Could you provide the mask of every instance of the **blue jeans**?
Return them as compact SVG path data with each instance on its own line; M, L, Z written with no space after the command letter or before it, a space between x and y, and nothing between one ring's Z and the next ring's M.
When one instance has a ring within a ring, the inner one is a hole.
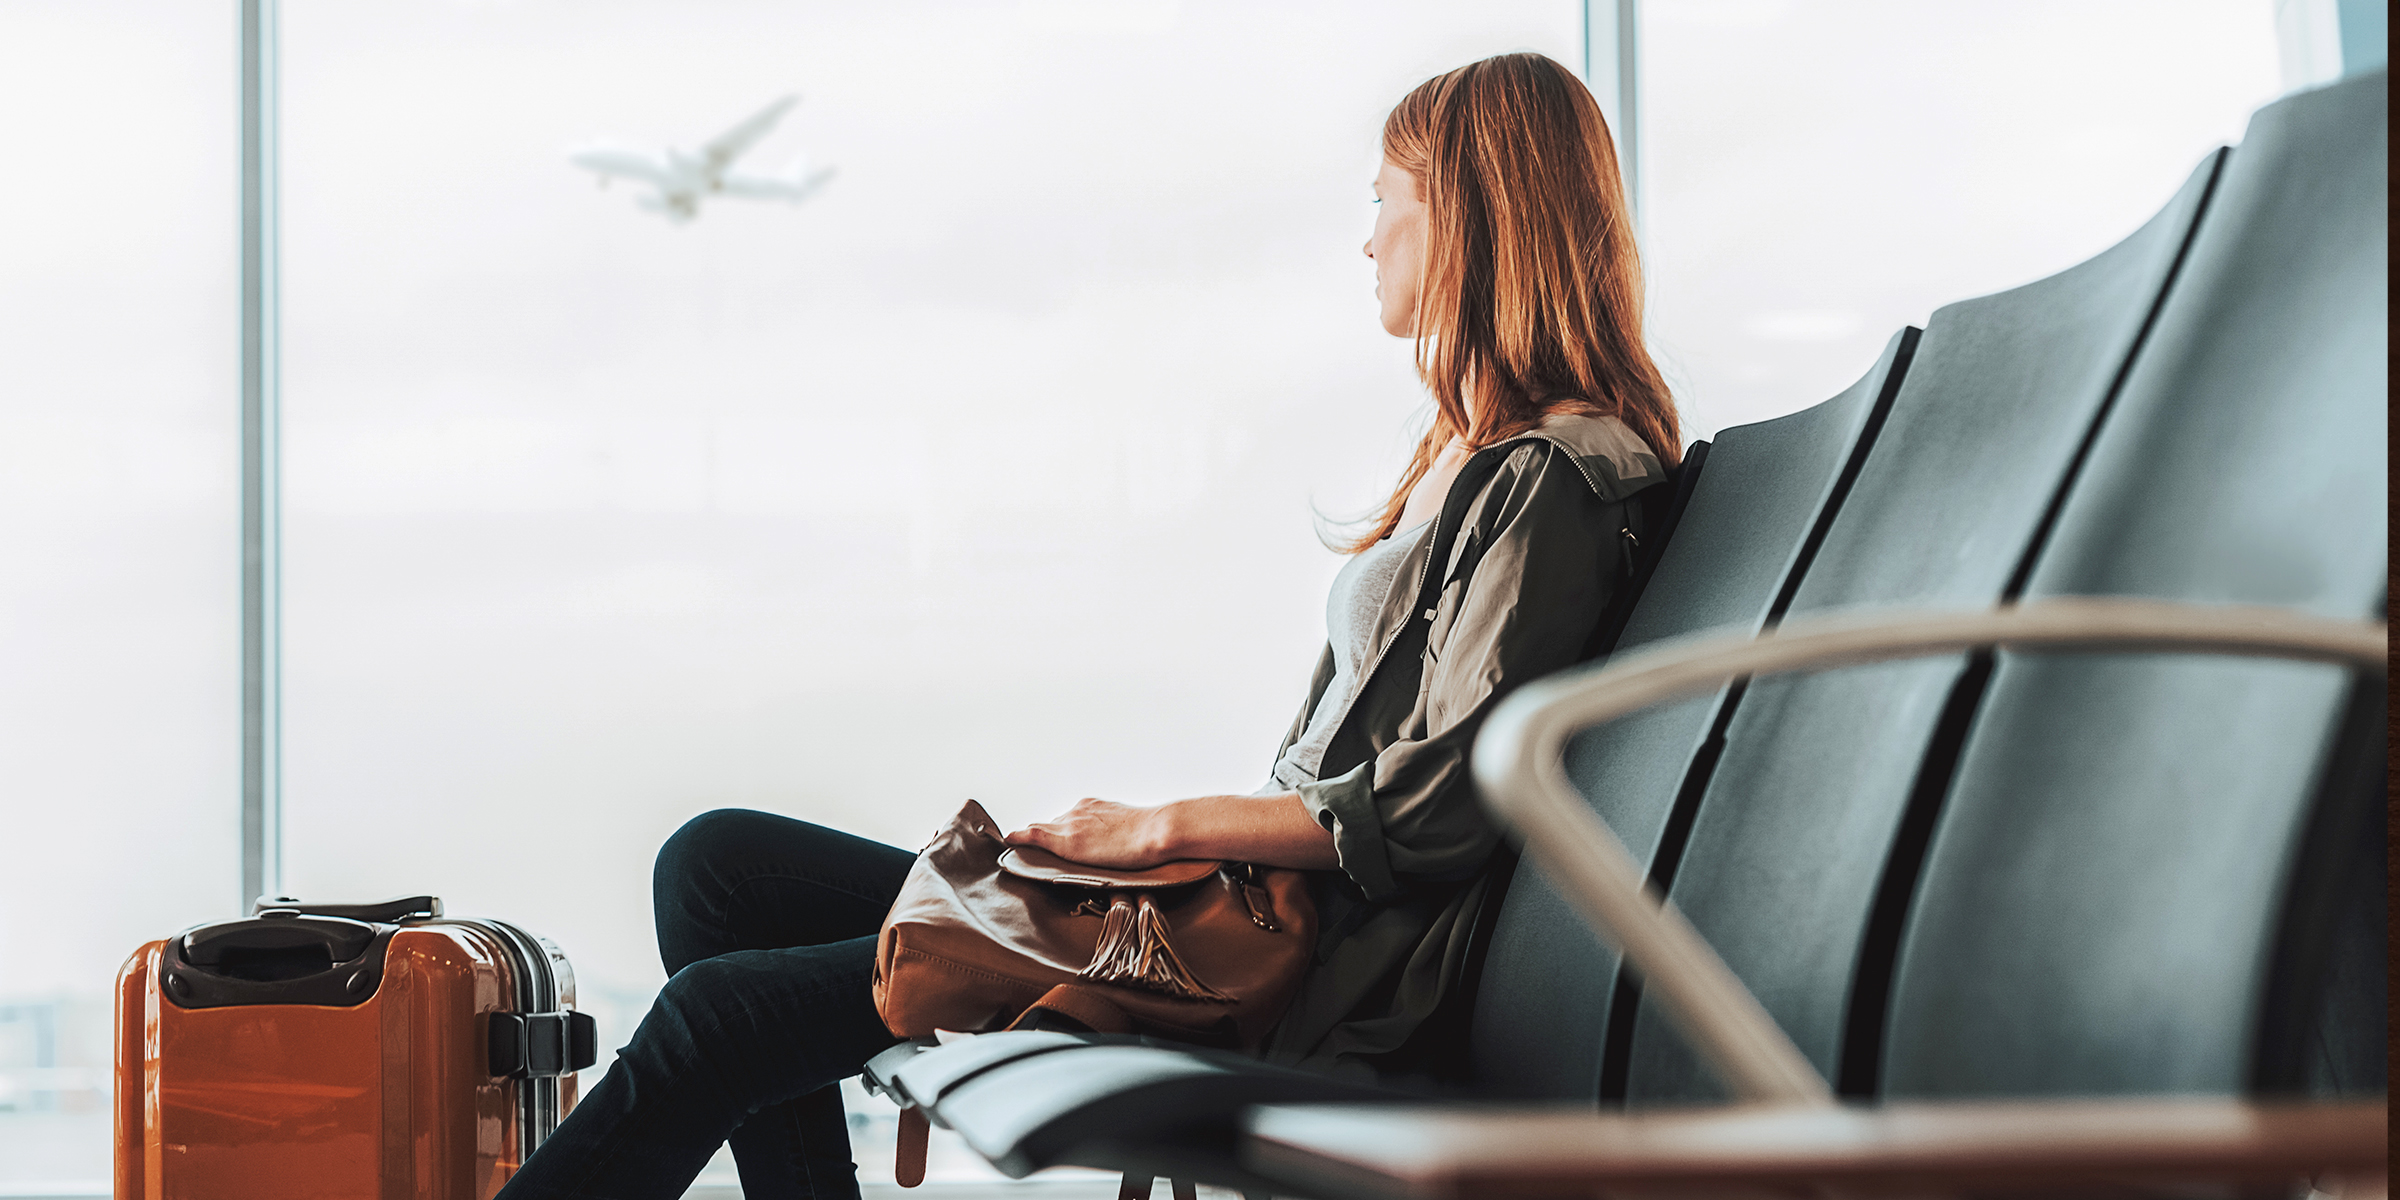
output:
M613 1065L499 1194L500 1200L546 1200L569 1197L676 1200L722 1144L731 1143L745 1197L755 1200L790 1197L856 1198L859 1194L838 1082L895 1041L875 1012L870 991L875 935L915 858L902 849L755 810L717 810L690 820L661 847L653 878L658 945L670 980Z

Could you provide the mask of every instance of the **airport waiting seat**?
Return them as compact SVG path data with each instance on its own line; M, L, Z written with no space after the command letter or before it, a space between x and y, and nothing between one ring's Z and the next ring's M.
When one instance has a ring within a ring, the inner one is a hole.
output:
M2081 452L2104 420L2180 261L2226 155L2212 153L2164 209L2120 244L2064 272L2009 291L1949 305L1933 313L1882 429L1783 617L1866 606L1980 610L2013 599L2043 544L2047 519L2075 483ZM1863 1095L1872 1078L1841 1070L1854 996L1888 979L1890 901L1878 906L1881 881L1902 874L1915 847L1894 844L1919 786L1938 788L1986 672L1987 656L1957 655L1758 680L1738 693L1721 755L1694 765L1696 803L1680 864L1653 869L1673 900L1825 1077ZM1602 1095L1636 1104L1719 1102L1728 1098L1655 1006L1644 1006L1615 1052L1622 1081Z
M1968 654L1732 685L1583 734L1565 749L1568 776L1800 1042L1803 1057L1854 1096L1938 1097L2381 1092L2383 1076L2352 1044L2381 1024L2380 973L2363 970L2382 882L2365 855L2336 852L2370 837L2369 698L2340 668L2171 658L2060 658ZM2093 262L2023 289L1943 309L1920 341L1905 333L1862 387L1786 422L1849 431L1809 459L1819 492L1746 487L1740 446L1779 422L1722 434L1619 647L1698 629L1706 604L1738 631L1865 604L1985 608L2010 598L2110 594L2261 603L2346 618L2380 609L2382 553L2383 385L2383 75L2270 105L2228 160L2209 162L2157 220ZM1494 1159L1510 1126L1615 1130L1560 1144L1548 1180L1700 1180L1731 1116L1596 1113L1613 1075L1636 1106L1719 1095L1617 969L1530 870L1504 899L1479 988L1470 1050L1482 1096L1552 1102L1467 1117L1387 1091L1379 1108L1309 1107L1291 1073L1173 1048L1063 1047L1005 1062L1017 1033L974 1039L992 1064L956 1079L930 1110L1012 1173L1065 1163L1169 1174L1290 1195L1393 1195L1425 1190L1427 1155ZM2367 1105L2326 1118L2207 1106L2106 1110L2174 1144L2306 1148L2312 1130L2355 1150ZM1850 1147L1958 1144L1905 1108L1859 1115ZM2066 1147L2056 1122L2024 1109L1992 1112L2019 1155ZM1684 1162L1623 1176L1634 1143L1684 1146ZM1745 506L1787 532L1742 548ZM1233 1111L1251 1086L1273 1107L1250 1109L1248 1141L1235 1137ZM1139 1113L1107 1103L1113 1074L1146 1097ZM1201 1081L1177 1104L1177 1072Z

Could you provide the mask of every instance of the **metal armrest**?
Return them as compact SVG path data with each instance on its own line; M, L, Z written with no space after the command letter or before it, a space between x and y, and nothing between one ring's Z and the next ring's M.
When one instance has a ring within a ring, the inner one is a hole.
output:
M2194 1185L2291 1184L2314 1178L2317 1190L2346 1198L2381 1196L2386 1168L2386 1107L2381 1100L2315 1105L2252 1104L2224 1099L2144 1099L1902 1104L1876 1109L1748 1106L1606 1115L1583 1106L1534 1108L1266 1106L1246 1114L1242 1161L1282 1189L1325 1197L1423 1198L1598 1195L1960 1195L2062 1191L2110 1196L2148 1189L2186 1195Z
M1525 851L1601 937L1618 947L1705 1062L1743 1100L1822 1106L1833 1104L1830 1087L1682 915L1647 885L1644 871L1574 789L1563 768L1567 741L1580 731L1645 708L1714 690L1733 680L1764 674L1865 664L1989 646L2060 651L2180 651L2317 660L2385 674L2388 650L2385 626L2370 622L2329 620L2278 609L2211 607L2135 599L2070 599L1970 613L1855 611L1790 622L1756 637L1704 635L1625 658L1589 675L1536 681L1498 706L1474 746L1473 771L1488 809L1522 835Z

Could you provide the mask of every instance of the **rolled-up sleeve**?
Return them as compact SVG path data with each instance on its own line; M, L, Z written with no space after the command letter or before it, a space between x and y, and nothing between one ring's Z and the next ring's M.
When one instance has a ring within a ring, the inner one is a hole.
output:
M1374 791L1375 760L1370 760L1337 777L1304 783L1297 789L1303 804L1312 817L1333 834L1340 867L1369 898L1379 899L1399 891L1393 876L1382 821Z
M1475 541L1446 583L1425 634L1422 686L1404 727L1393 737L1380 738L1372 757L1350 770L1299 788L1306 809L1333 834L1341 868L1370 900L1388 899L1415 881L1461 879L1481 867L1500 837L1478 802L1467 764L1473 739L1492 708L1514 688L1576 662L1602 609L1622 582L1621 502L1599 496L1564 449L1543 443L1514 453L1490 482L1464 528Z

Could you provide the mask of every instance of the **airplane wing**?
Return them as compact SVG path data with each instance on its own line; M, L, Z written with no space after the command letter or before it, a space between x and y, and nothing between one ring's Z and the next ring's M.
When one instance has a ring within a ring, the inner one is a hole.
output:
M719 190L724 194L751 198L784 200L795 204L804 200L821 188L836 173L829 167L804 174L797 172L787 175L729 175L722 180Z
M788 95L779 99L702 147L701 151L707 165L714 170L722 170L754 145L771 130L783 114L799 101L798 95Z
M612 176L643 180L663 187L669 182L665 168L653 158L633 151L604 147L599 147L570 155L570 162L607 178Z

